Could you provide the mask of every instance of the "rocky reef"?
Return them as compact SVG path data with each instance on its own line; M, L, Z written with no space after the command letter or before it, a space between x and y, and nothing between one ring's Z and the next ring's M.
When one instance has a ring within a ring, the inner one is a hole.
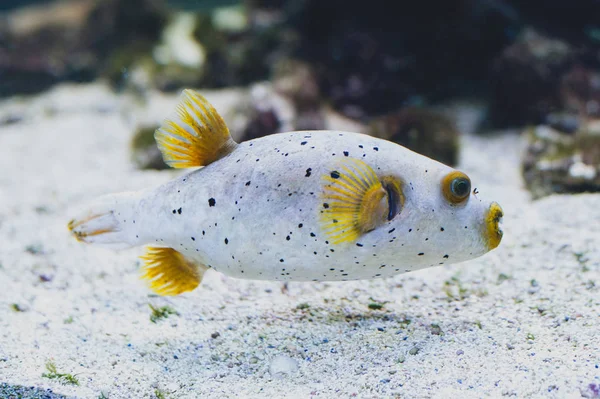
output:
M523 177L534 199L554 193L600 192L600 119L584 123L576 132L569 132L561 131L547 125L542 125L528 129L525 134L528 142L523 162Z
M406 107L397 112L375 119L371 122L370 135L386 139L397 143L436 160L449 165L456 165L458 160L459 140L459 133L454 121L444 114L426 108Z
M165 24L165 12L162 3L152 0L133 0L129 1L115 0L98 1L90 0L68 0L18 9L0 15L0 96L22 93L32 93L41 91L58 82L70 81L81 82L91 81L110 69L111 61L125 51L132 57L148 50L159 37Z
M514 0L487 1L465 0L451 3L441 0L402 3L402 13L391 12L386 1L331 0L325 3L317 0L248 0L217 2L146 0L56 0L18 8L15 1L0 7L0 97L39 92L59 82L107 81L114 90L133 94L144 103L155 92L174 93L185 87L208 89L242 87L226 118L236 139L246 140L286 130L351 129L389 139L445 163L455 164L458 156L458 131L453 120L432 110L455 99L465 98L482 104L487 111L475 132L504 128L522 132L525 126L537 126L527 137L531 143L522 167L528 182L537 195L550 189L561 192L589 190L588 184L544 184L540 192L534 182L552 180L537 165L543 159L556 159L554 136L572 142L573 151L586 139L591 121L600 118L600 25L594 15L600 15L600 4L593 0L584 0L569 6L560 0L519 2ZM133 144L133 161L142 168L160 168L164 166L149 139L159 120L141 124ZM0 119L3 124L19 123L19 118ZM565 164L580 165L573 159Z

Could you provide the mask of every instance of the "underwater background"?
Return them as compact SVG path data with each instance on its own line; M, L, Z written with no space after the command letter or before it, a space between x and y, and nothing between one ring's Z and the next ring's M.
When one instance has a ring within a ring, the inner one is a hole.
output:
M600 6L597 0L583 0L568 4L562 1L509 1L479 0L406 2L394 13L386 1L328 1L304 0L272 1L170 1L148 0L64 1L4 1L0 7L0 97L40 93L60 83L104 81L117 93L137 93L142 101L149 90L172 93L185 87L210 88L241 87L264 81L293 109L292 125L287 127L281 110L270 104L252 104L240 113L248 120L235 129L245 139L289 129L327 129L324 107L365 126L363 131L392 140L447 163L456 164L456 131L453 121L436 114L432 107L458 99L469 100L484 108L478 131L509 127L529 135L530 147L522 163L525 181L536 197L555 192L598 191L599 143L594 137L600 112Z
M403 2L338 0L52 0L4 0L0 2L0 287L0 398L369 397L600 397L600 295L600 0L428 0ZM238 142L278 132L328 129L361 132L395 142L468 173L486 198L497 199L506 212L503 243L496 251L476 261L407 274L380 281L306 284L242 281L211 273L198 292L171 299L150 295L137 278L139 263L135 249L113 253L72 243L64 224L72 207L105 193L138 189L167 181L181 173L166 166L152 136L185 87L197 89L217 107Z

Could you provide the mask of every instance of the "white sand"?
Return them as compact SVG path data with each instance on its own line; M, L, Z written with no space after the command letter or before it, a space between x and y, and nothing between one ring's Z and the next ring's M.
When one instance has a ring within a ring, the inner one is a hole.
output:
M505 395L523 397L589 397L600 383L600 195L555 196L531 203L519 175L520 140L515 136L463 137L463 167L482 195L497 200L505 208L504 239L499 249L477 260L402 275L384 280L337 283L291 283L285 294L280 283L236 280L209 271L200 289L180 297L166 298L152 296L137 276L139 248L118 253L79 244L68 235L65 222L75 206L105 193L137 189L166 182L180 171L137 171L129 161L129 143L133 124L130 102L97 85L77 88L64 87L18 104L13 100L0 104L0 120L9 113L24 115L24 122L0 127L0 382L47 388L64 395L85 398L154 398L158 389L166 398L227 397L480 397ZM63 372L77 375L80 386L65 385L41 376L49 359ZM152 324L148 304L173 307L179 313ZM382 310L369 310L369 303L386 302ZM277 367L293 371L277 374ZM223 94L216 102L227 103ZM14 311L13 303L25 311Z

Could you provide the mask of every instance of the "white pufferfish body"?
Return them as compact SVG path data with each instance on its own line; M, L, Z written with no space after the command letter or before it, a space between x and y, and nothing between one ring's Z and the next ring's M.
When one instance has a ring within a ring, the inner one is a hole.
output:
M178 294L197 287L207 267L236 278L294 281L324 281L366 279L384 277L432 266L460 262L480 256L498 246L502 233L498 226L502 211L496 203L487 202L471 191L467 176L451 168L393 143L362 134L332 131L303 131L277 134L237 144L231 140L224 124L214 109L197 93L185 90L179 112L179 122L168 121L156 134L158 144L167 162L174 166L205 166L154 189L105 197L70 223L70 229L80 241L121 247L151 245L145 258L145 277L156 292L167 295ZM461 198L457 201L451 189L453 183ZM216 133L217 140L206 136Z

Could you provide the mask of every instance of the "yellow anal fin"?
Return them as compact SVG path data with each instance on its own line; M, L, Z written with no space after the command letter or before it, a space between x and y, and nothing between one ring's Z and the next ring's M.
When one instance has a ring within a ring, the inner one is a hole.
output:
M350 158L341 163L336 169L323 176L325 184L322 197L323 202L320 207L321 217L321 226L331 242L335 244L354 241L362 235L374 229L385 221L388 211L387 193L380 180L370 166L363 161Z
M183 168L205 166L228 154L235 148L236 144L233 140L225 123L212 105L200 94L187 88L182 94L177 109L177 120L166 119L161 127L156 131L154 136L165 162L173 168Z
M186 258L179 252L171 248L151 247L147 247L146 255L141 256L145 263L142 269L143 274L142 279L147 280L151 289L156 293L163 296L172 296L193 290L200 284L204 273L207 269L203 264L197 263Z

